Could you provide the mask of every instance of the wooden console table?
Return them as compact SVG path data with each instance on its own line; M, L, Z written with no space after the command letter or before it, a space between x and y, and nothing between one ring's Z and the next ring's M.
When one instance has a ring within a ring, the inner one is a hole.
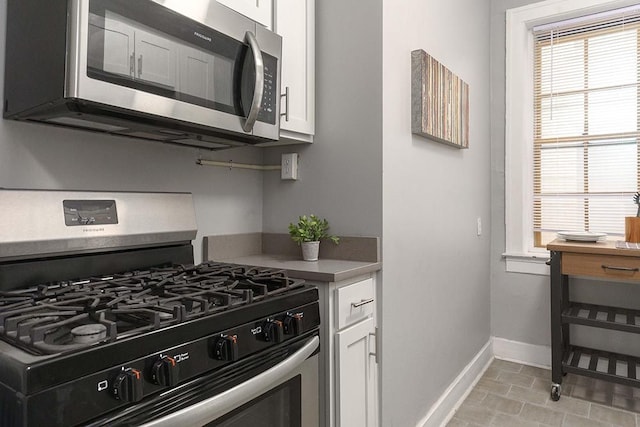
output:
M614 242L592 243L568 242L556 239L547 246L551 254L550 264L552 372L551 399L556 401L560 398L563 375L567 373L574 373L632 386L640 387L640 357L624 355L608 351L572 345L570 341L570 324L576 324L640 334L640 301L637 309L631 309L574 302L569 299L569 276L579 276L606 281L627 281L640 282L640 250L630 249L617 249Z

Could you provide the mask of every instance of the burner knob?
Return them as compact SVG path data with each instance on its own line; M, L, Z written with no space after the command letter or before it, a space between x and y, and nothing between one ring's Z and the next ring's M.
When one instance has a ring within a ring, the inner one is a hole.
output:
M303 330L302 321L303 323L303 313L297 313L293 314L291 313L287 313L283 321L284 333L291 335L296 336L301 334Z
M159 385L173 386L179 382L179 367L174 359L168 356L162 356L152 365L152 381Z
M238 360L239 355L238 350L237 335L223 335L218 337L214 344L214 356L217 360L228 361L234 361Z
M283 338L283 322L278 320L273 319L269 319L264 322L263 327L263 332L262 334L264 341L278 343L282 342Z
M143 381L141 372L135 369L127 368L118 375L113 382L113 387L112 392L116 399L128 402L136 402L141 400L143 396Z

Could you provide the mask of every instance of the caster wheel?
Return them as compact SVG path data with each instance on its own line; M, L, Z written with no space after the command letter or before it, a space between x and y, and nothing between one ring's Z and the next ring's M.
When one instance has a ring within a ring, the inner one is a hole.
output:
M554 384L553 386L552 384L550 396L553 401L557 401L560 399L561 391L561 386L558 384Z

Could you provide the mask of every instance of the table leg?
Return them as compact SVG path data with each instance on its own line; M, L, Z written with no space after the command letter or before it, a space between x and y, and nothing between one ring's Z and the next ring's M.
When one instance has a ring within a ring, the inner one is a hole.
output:
M550 310L551 320L550 324L551 328L551 351L552 377L551 396L552 400L557 400L560 398L562 378L562 357L564 348L563 341L563 328L561 320L564 293L569 291L563 292L563 278L561 272L561 253L556 251L551 251L551 258L550 285Z

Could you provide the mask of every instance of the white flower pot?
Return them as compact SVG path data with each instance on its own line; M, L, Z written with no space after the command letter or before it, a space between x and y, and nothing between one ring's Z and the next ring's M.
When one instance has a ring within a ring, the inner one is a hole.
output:
M320 242L318 241L313 242L305 242L301 243L302 249L303 260L308 261L318 261L319 246Z

